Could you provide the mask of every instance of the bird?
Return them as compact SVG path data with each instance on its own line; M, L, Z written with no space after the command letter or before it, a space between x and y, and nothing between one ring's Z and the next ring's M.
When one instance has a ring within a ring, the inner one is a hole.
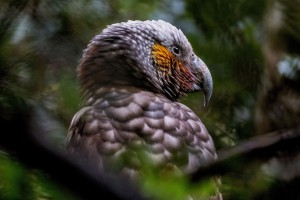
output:
M189 174L195 171L200 167L208 165L217 159L217 155L213 140L203 123L195 113L185 105L180 103L180 99L190 93L203 91L204 97L204 105L208 104L212 94L213 86L212 76L207 66L195 53L189 41L182 31L168 22L161 20L130 20L109 25L91 39L83 53L83 55L77 68L77 76L83 101L81 107L72 119L66 140L66 149L69 154L95 166L101 170L112 169L120 174L124 174L129 177L136 177L142 169L148 163L160 169L171 169L183 174Z

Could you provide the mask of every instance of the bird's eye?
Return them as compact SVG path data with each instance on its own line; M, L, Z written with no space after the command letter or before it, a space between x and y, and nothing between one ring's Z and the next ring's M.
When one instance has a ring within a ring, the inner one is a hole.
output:
M175 46L176 47L172 47L172 50L174 54L179 55L180 53L180 49L179 48Z

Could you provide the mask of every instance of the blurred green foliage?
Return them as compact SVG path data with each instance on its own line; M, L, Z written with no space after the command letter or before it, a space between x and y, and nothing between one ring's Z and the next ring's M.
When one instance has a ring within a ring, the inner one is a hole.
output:
M11 200L21 199L28 200L39 199L37 200L53 199L62 200L71 199L76 200L76 197L72 196L70 193L59 186L50 181L47 176L43 173L37 170L28 170L21 164L17 161L12 158L7 154L0 151L0 159L1 163L0 168L0 199Z
M58 0L35 0L21 1L12 0L8 1L0 1L0 86L1 92L0 99L1 107L13 111L13 102L6 98L7 94L38 104L44 111L40 113L47 124L49 120L54 128L50 129L49 134L58 149L63 149L64 141L70 121L80 105L80 99L76 79L76 68L83 50L91 38L109 24L132 19L162 19L170 22L183 30L197 53L211 70L214 82L214 92L208 107L203 108L202 94L190 94L182 100L199 115L214 139L217 149L230 147L255 134L254 123L254 113L262 72L264 62L262 52L263 26L262 21L269 1L254 0L250 1L244 0L185 0L150 0L145 1L129 0L78 0L74 1ZM0 199L75 199L48 180L46 175L39 171L25 169L21 164L14 160L7 154L0 152ZM230 199L252 199L250 188L257 191L264 191L272 183L261 176L261 172L252 173L255 166L250 166L243 174L232 174L223 178L224 195ZM186 180L174 180L174 177L161 179L154 171L149 171L149 177L146 188L162 198L180 199L189 192L193 191L200 192L205 196L211 191L211 185L209 181L204 181L196 185L190 186Z

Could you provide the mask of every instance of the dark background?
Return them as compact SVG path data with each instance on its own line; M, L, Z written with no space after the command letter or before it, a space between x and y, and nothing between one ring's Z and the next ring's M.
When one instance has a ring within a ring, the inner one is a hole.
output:
M210 103L204 109L202 94L190 94L181 101L198 114L214 139L217 150L228 149L256 136L274 131L290 129L299 125L300 111L300 62L299 58L300 48L300 3L296 0L222 0L158 0L145 1L131 0L78 0L74 1L58 0L12 0L8 1L0 0L0 112L1 117L0 152L0 199L76 199L71 191L66 191L63 186L52 180L47 173L37 167L28 167L17 157L22 142L19 136L22 132L15 133L13 126L18 126L27 120L23 112L34 112L36 117L34 123L39 123L42 134L36 137L47 142L56 151L63 151L67 130L71 120L80 105L80 101L75 70L83 51L90 39L108 25L112 23L130 20L162 19L175 25L185 33L197 54L209 66L214 82L214 90ZM296 147L289 151L274 152L274 156L280 155L285 164L291 162L290 169L279 164L282 160L269 159L265 162L252 161L248 163L243 162L237 171L233 169L222 177L222 192L225 199L254 199L258 197L266 199L277 199L270 194L273 188L277 188L277 180L291 181L299 175L294 166L300 166ZM169 199L168 195L173 194L173 199L182 197L186 192L187 183L174 183L170 181L159 181L152 177L153 181L148 190L154 192L162 199ZM193 189L198 188L204 193L211 190L209 182L203 182L193 185ZM290 171L295 173L285 175ZM155 188L158 184L161 189ZM29 104L31 109L26 109Z

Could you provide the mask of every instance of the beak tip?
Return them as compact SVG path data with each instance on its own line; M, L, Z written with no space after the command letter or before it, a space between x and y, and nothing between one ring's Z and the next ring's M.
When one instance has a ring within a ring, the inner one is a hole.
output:
M204 106L205 108L208 104L210 100L212 94L209 90L209 92L205 92L204 95Z
M208 103L205 97L204 99L204 103L203 108L204 106L205 108Z
M208 102L209 102L212 95L213 87L213 83L211 75L209 71L207 71L205 78L205 80L203 84L204 100L204 107L207 106Z

